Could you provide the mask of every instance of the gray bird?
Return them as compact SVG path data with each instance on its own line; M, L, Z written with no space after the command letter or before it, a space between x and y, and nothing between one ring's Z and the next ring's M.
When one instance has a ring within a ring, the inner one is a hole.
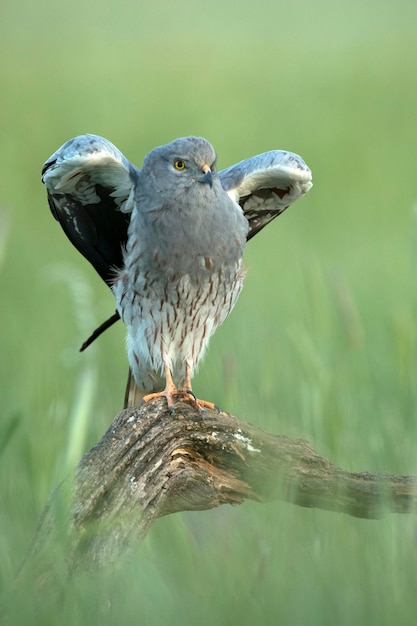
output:
M92 264L113 291L118 312L94 334L93 339L120 316L127 327L127 343L129 362L135 383L146 392L145 401L157 396L165 396L172 411L175 398L185 398L197 407L214 405L194 398L191 382L193 371L203 355L211 336L232 310L243 285L242 258L246 242L312 187L310 170L299 156L289 152L271 151L246 160L218 173L215 167L216 156L213 148L204 138L190 137L178 139L149 153L141 170L132 165L109 141L94 135L86 135L67 141L45 164L41 177L47 188L49 205L73 244Z

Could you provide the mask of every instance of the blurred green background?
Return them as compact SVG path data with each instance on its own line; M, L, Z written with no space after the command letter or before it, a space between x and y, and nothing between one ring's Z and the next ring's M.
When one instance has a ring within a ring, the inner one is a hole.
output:
M269 431L308 439L316 450L347 469L417 475L416 365L417 157L417 4L410 0L331 1L320 0L195 3L189 0L38 2L2 0L0 11L0 354L0 582L9 623L24 624L339 624L415 624L417 577L417 524L414 517L391 516L375 522L279 503L178 515L159 520L136 553L116 570L97 577L79 575L66 583L62 596L38 598L39 615L31 612L32 589L21 590L18 601L7 593L50 490L73 468L83 452L97 441L121 407L127 369L123 326L114 327L83 355L77 349L92 329L115 309L111 293L67 240L49 211L40 178L41 165L67 138L88 132L106 136L139 166L149 149L185 134L203 135L216 146L219 168L268 149L279 148L298 152L313 169L314 189L247 245L247 285L231 317L216 334L193 385L198 395Z

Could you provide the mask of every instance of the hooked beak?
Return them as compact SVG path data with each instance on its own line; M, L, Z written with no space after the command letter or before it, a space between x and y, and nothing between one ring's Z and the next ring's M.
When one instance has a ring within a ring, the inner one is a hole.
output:
M212 172L208 164L204 163L202 167L203 177L202 175L201 182L208 184L212 187L213 181L213 177Z

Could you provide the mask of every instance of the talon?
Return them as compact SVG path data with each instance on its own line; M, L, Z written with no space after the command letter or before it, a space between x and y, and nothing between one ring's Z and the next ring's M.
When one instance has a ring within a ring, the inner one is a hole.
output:
M183 390L185 391L185 393L192 396L192 397L196 402L197 400L197 399L194 393L191 389L187 388Z

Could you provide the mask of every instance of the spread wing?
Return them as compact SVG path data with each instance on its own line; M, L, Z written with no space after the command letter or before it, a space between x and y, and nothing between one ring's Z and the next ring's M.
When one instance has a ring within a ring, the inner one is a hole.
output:
M115 269L122 266L122 249L127 237L127 232L132 206L131 194L139 170L133 166L115 146L105 139L95 135L83 135L70 140L58 149L46 162L42 171L42 180L46 187L50 209L72 243L93 266L105 282L110 285Z
M285 151L270 151L242 161L218 173L223 187L232 198L241 206L250 226L247 239L249 240L270 222L310 189L312 185L311 171L301 157L293 153Z
M46 186L50 209L72 243L93 266L107 284L111 285L115 269L122 266L122 251L127 238L127 231L133 206L133 191L139 172L112 143L101 137L89 134L71 139L58 149L46 162L42 171L42 180ZM311 171L298 155L284 151L272 151L247 159L218 173L223 187L234 200L239 203L249 222L248 240L311 188ZM119 318L117 311L97 329L83 345L82 351Z

